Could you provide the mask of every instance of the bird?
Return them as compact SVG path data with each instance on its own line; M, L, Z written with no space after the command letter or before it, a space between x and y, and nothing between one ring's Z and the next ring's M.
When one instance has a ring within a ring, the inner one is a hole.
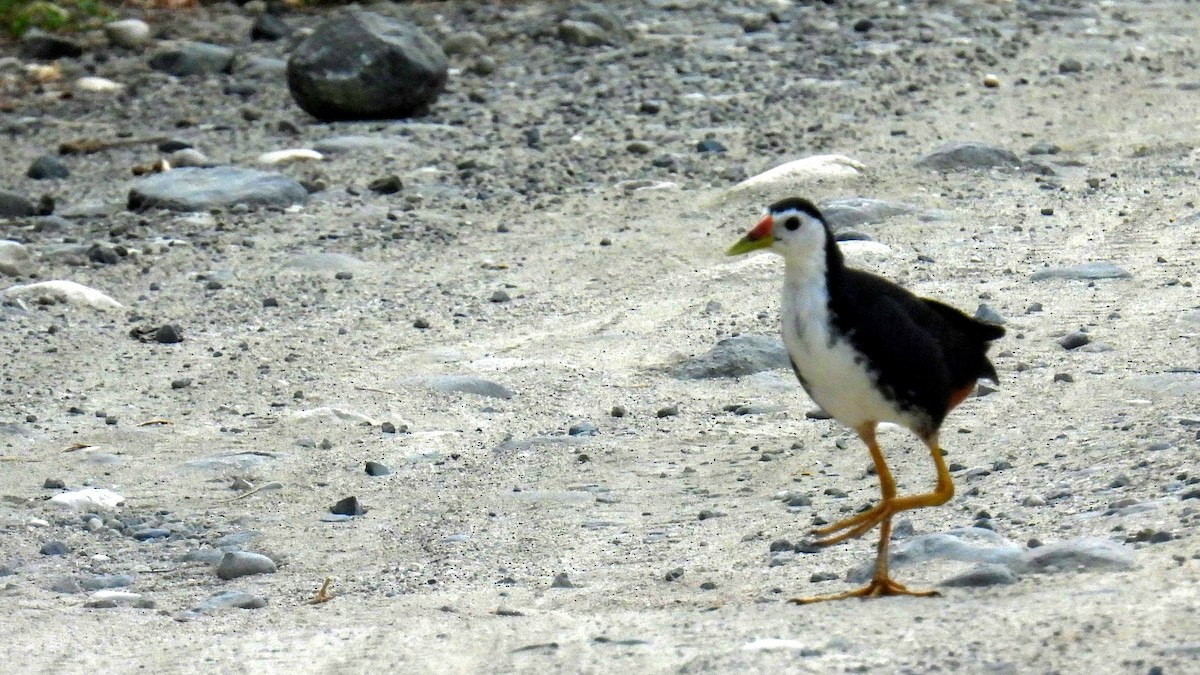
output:
M781 310L782 336L794 372L805 391L831 418L854 431L870 452L881 491L881 501L865 511L813 531L815 547L825 547L863 535L877 526L881 527L873 576L865 586L845 592L792 599L793 603L804 604L855 597L939 595L934 590L911 590L889 576L888 551L893 516L903 511L946 504L954 495L954 487L937 435L945 417L974 391L979 379L1000 380L987 354L990 343L1005 336L1003 327L976 319L947 304L916 295L882 276L847 266L828 221L810 200L795 196L770 204L761 220L726 252L732 256L765 249L784 257L784 278ZM875 434L879 423L893 423L911 430L930 451L938 480L932 492L898 496L895 482Z

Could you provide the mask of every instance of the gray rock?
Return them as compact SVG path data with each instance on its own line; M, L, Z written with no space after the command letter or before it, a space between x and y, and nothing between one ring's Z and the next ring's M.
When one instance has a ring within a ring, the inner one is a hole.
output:
M11 576L15 574L15 569L11 566L7 564L0 564L0 577Z
M36 205L24 196L17 193L5 190L0 190L0 217L12 218L15 217L27 217L37 215L38 211Z
M1173 396L1191 396L1200 395L1200 373L1190 372L1168 372L1135 378L1132 383L1136 388L1147 394Z
M1083 64L1079 60L1072 58L1067 58L1060 62L1058 66L1058 72L1061 74L1072 74L1082 72L1083 68Z
M914 205L865 198L856 197L823 201L819 206L822 214L833 228L846 228L879 223L896 216L912 214L918 210Z
M558 27L558 36L565 44L583 47L593 47L603 45L611 41L610 34L601 26L590 21L568 19L561 22Z
M148 541L167 538L171 535L171 530L164 528L152 527L154 528L147 528L134 532L132 536L135 540L142 541Z
M308 196L307 191L295 180L285 175L231 167L181 168L141 179L130 191L128 198L128 209L136 211L153 208L189 212L228 208L238 204L250 206L287 206L304 203Z
M137 19L126 19L111 22L104 25L103 30L111 45L128 49L139 49L151 41L151 27L145 22Z
M1011 584L1017 581L1017 575L1006 565L991 563L977 565L967 571L948 578L942 581L939 585L949 587L968 587L972 588Z
M80 585L83 590L93 591L131 586L136 580L136 576L129 574L120 574L118 575L100 575L81 581Z
M552 588L576 588L575 584L570 580L568 574L564 572L556 573L551 585Z
M83 55L83 48L75 41L64 36L48 34L36 29L26 33L21 37L18 47L18 53L24 58L38 60L51 61L66 58L77 58Z
M267 556L255 553L240 551L226 552L217 568L217 576L223 580L230 580L246 576L271 573L277 571L276 563Z
M1006 320L1001 314L987 304L981 303L974 314L974 318L984 322L999 325L1005 324Z
M587 421L583 421L574 424L569 428L568 433L569 436L593 436L598 434L599 430L595 425Z
M75 594L83 592L83 588L75 577L64 576L56 579L50 584L49 589L54 592L64 594Z
M51 155L43 155L34 160L31 164L26 173L27 177L35 180L58 179L69 178L70 172L67 166L60 160L56 157Z
M964 562L996 564L1011 566L1019 564L1023 551L1021 547L991 530L975 527L953 529L947 532L913 536L893 545L889 557L889 564L893 566L904 566L935 560L948 560ZM870 578L874 569L874 561L870 560L848 572L847 579L853 583L861 583Z
M447 36L442 43L442 48L447 55L454 56L470 56L480 54L486 51L488 46L488 41L483 35L475 31L462 31Z
M284 20L275 14L263 13L258 16L251 28L250 36L253 41L276 41L290 36L294 30Z
M419 114L434 102L445 86L448 70L446 57L437 43L416 28L371 12L351 11L318 24L311 35L293 49L288 61L287 80L293 98L300 107L313 116L325 121L362 119L403 118Z
M1072 331L1062 337L1056 342L1066 350L1073 350L1088 344L1092 341L1089 335L1081 331Z
M249 542L263 536L262 531L251 530L223 535L215 541L214 545L226 552L240 550Z
M39 550L42 555L51 556L60 556L65 555L71 552L71 548L61 541L52 541L43 545Z
M343 154L365 152L388 153L396 153L410 149L413 145L408 139L398 136L352 136L338 136L320 140L313 145L313 149L324 154Z
M1042 546L1029 550L1011 566L1020 571L1064 571L1090 569L1122 570L1131 568L1133 563L1132 549L1111 540L1100 538L1080 538Z
M424 378L419 378L415 381L437 391L449 393L465 393L494 398L509 399L515 395L513 391L498 383L478 377L468 376L443 375Z
M204 613L229 609L259 609L267 606L267 601L260 596L241 591L232 590L214 594L195 607L192 611L200 613Z
M335 515L350 516L357 516L365 514L366 510L355 496L349 496L340 500L330 507L330 513Z
M367 461L365 464L365 470L368 475L375 477L388 475L392 473L389 467L377 461Z
M32 272L35 266L33 258L28 248L18 242L0 239L0 275L15 277L24 276Z
M772 336L748 334L721 340L715 347L705 354L691 358L674 368L672 372L673 376L680 379L703 379L725 377L739 377L763 371L790 367L790 361L785 348L780 339Z
M179 562L198 562L206 564L215 565L219 564L224 557L225 552L217 549L197 549L186 553L179 557Z
M247 55L236 60L234 65L235 73L240 75L268 77L282 79L287 73L287 62L282 59L267 57L259 55Z
M1024 163L1011 151L976 142L959 142L945 145L918 160L915 165L922 168L941 171L957 171L994 168L995 167L1020 168Z
M233 50L222 46L207 43L183 41L175 44L153 54L148 61L148 65L153 69L178 77L209 74L226 73L231 70L235 54Z
M277 454L265 452L232 452L230 453L222 453L186 462L182 465L184 468L214 471L244 472L248 469L255 467L269 459L278 458Z
M1043 269L1032 274L1030 279L1035 281L1049 279L1094 280L1122 278L1130 278L1132 274L1111 262L1099 261L1068 267Z

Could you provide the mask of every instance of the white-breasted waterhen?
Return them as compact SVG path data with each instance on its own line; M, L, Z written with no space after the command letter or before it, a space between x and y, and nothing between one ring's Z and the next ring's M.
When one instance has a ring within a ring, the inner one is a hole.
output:
M936 596L936 591L912 591L889 577L888 552L892 516L901 511L944 504L953 496L954 486L938 443L938 431L948 413L973 392L980 377L997 381L996 371L986 354L990 342L1003 337L1004 328L975 319L946 304L919 297L880 276L847 267L831 228L813 203L803 198L788 198L771 205L760 222L726 252L730 256L767 248L785 258L785 275L781 312L783 337L795 374L811 398L832 418L855 431L870 451L883 497L873 508L813 531L823 538L811 543L824 547L864 534L879 524L881 530L874 576L866 586L848 592L792 600L802 604L835 599L889 595ZM912 430L930 450L937 473L936 488L930 493L898 497L895 483L875 436L878 423L892 422Z

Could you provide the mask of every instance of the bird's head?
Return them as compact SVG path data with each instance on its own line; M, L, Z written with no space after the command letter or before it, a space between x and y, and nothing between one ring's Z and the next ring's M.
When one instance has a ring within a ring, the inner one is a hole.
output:
M829 238L828 227L822 215L812 202L803 198L788 198L770 205L762 219L741 239L728 249L727 255L740 255L756 250L768 248L786 258L802 259L824 254Z

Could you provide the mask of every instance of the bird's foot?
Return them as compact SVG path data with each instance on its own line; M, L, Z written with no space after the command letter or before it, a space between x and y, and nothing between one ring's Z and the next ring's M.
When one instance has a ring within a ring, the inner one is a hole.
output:
M860 588L844 592L825 595L790 599L790 603L803 605L821 602L845 599L854 597L865 598L905 595L919 597L936 597L940 595L936 590L920 591L911 590L889 577L874 578L866 585Z
M813 534L823 537L808 543L822 548L842 541L860 536L890 517L896 512L891 500L884 500L867 510L845 519L813 530ZM847 530L834 536L826 536L843 530Z

